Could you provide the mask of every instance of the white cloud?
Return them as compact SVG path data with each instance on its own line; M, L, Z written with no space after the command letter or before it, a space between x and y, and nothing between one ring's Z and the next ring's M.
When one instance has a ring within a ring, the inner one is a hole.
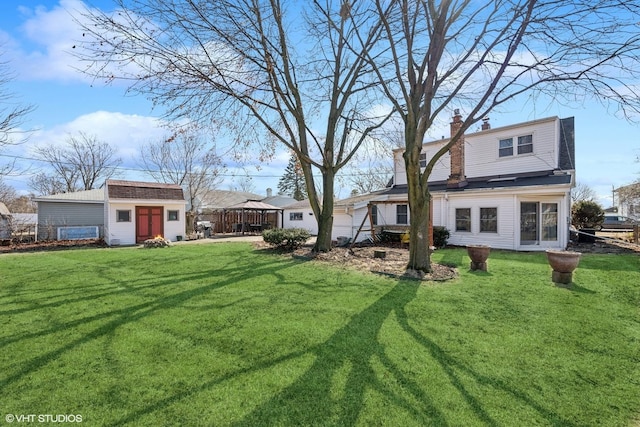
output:
M70 122L59 125L47 130L37 132L33 134L28 143L27 151L30 147L54 144L64 144L70 135L77 135L80 131L95 137L100 141L105 142L116 148L118 156L122 158L124 167L131 168L138 168L139 147L143 144L160 139L167 134L162 121L154 117L124 114L117 112L98 111L82 115Z
M7 39L5 47L13 67L17 70L21 79L51 80L64 82L77 81L88 81L88 77L76 70L83 66L71 53L75 44L81 39L82 33L74 19L80 17L83 10L88 9L82 1L76 0L60 0L59 4L50 8L39 6L33 9L24 7L19 8L24 21L20 28L20 36L23 40L11 40L6 34L2 38Z

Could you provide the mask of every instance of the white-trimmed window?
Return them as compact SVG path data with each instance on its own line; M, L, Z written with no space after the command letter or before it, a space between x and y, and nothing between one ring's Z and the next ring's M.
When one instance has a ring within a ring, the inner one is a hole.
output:
M426 154L427 153L421 153L419 158L420 168L426 168L427 163Z
M179 211L177 210L168 210L167 213L167 221L178 221L179 219Z
M131 210L116 210L116 222L131 222Z
M290 212L290 221L302 221L303 219L303 213L301 212Z
M397 205L396 208L396 224L408 224L408 205Z
M497 233L497 208L480 208L480 232Z
M457 208L455 211L455 226L457 232L471 232L471 208Z
M512 156L513 154L513 138L505 138L507 139L503 139L499 140L499 157L503 157Z
M514 138L505 138L499 140L499 157L509 157L515 154L520 155L533 153L533 137L531 133L527 135L523 135L516 138L517 142L517 152L514 152Z
M533 153L533 142L532 135L525 135L523 136L519 136L518 139L518 154L520 155L522 154Z

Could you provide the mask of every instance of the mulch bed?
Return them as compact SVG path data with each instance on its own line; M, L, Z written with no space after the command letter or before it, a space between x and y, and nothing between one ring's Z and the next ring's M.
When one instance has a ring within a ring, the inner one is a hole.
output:
M105 247L107 246L103 239L84 239L82 240L67 240L49 241L25 243L20 243L12 242L9 244L0 246L0 253L29 252L40 251L63 250L78 248L101 247Z
M408 278L429 281L445 281L457 277L458 273L456 267L432 263L432 272L423 274L407 272L406 268L408 261L408 249L380 246L363 246L350 249L337 246L327 253L313 253L309 247L300 248L294 252L294 256L339 266L344 266L363 271L368 271L398 278ZM374 257L374 251L385 251L385 258Z

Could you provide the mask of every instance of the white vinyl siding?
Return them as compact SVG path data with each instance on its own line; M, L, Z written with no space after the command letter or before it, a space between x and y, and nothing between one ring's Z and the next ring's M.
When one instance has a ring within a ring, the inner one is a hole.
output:
M448 241L451 245L463 246L471 244L485 244L497 249L524 250L564 249L568 242L568 228L563 220L570 215L567 203L562 202L568 198L568 188L559 187L552 190L548 189L544 195L536 194L534 189L524 189L517 191L470 192L448 195L448 200L441 198L434 208L434 225L443 225L450 231L450 237ZM542 206L541 230L540 234L543 240L533 244L520 243L520 211L522 202L536 202ZM497 232L481 232L481 209L486 207L496 208ZM471 208L471 232L456 232L456 211L460 208ZM557 220L558 225L556 229L543 228ZM439 220L440 215L444 215L443 222ZM558 233L554 238L553 233Z
M177 211L178 220L169 221L166 215L163 215L163 219L164 237L172 241L176 241L178 236L185 236L186 229L185 220L185 204L179 201L157 200L137 200L125 201L121 200L109 200L106 214L108 225L105 237L108 244L127 245L132 245L136 244L136 217L135 219L136 206L163 206L164 211ZM123 210L131 210L131 222L118 222L116 212Z
M465 174L467 178L494 176L540 171L553 170L558 163L559 118L553 117L523 124L494 129L467 134L465 138ZM429 182L445 181L450 173L450 155L447 153L438 160L429 178ZM401 185L407 183L402 149L394 150L394 184ZM423 145L422 151L425 155L425 160L431 158L449 139L428 142ZM500 141L513 138L513 155L502 157L499 154ZM531 136L531 145L527 141L527 137ZM519 137L523 138L519 146Z
M318 230L316 218L311 208L299 208L287 209L286 207L283 216L283 228L302 228L308 230L313 235L317 235ZM293 219L295 218L302 218L300 219Z

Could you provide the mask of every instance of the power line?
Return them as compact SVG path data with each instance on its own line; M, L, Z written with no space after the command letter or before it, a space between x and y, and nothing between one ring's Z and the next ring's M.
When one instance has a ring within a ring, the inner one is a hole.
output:
M161 173L161 170L155 170L140 168L136 168L119 166L115 166L110 168L115 170L133 172L147 173L151 174L156 173ZM51 163L42 159L24 156L14 155L0 154L0 157L9 158L16 160L22 160L33 161L47 164ZM281 175L251 174L247 173L242 175L244 176L252 178L279 178L283 176ZM239 175L236 173L220 173L214 175L221 177L228 177L233 178ZM340 173L340 176L346 177L353 176L359 176L362 174L355 172L353 173ZM373 174L375 175L385 176L389 174L383 172L378 172ZM322 177L322 173L315 173L312 175L316 178ZM28 175L33 177L34 173L24 174L22 176ZM71 163L65 162L59 162L68 165L72 165Z

